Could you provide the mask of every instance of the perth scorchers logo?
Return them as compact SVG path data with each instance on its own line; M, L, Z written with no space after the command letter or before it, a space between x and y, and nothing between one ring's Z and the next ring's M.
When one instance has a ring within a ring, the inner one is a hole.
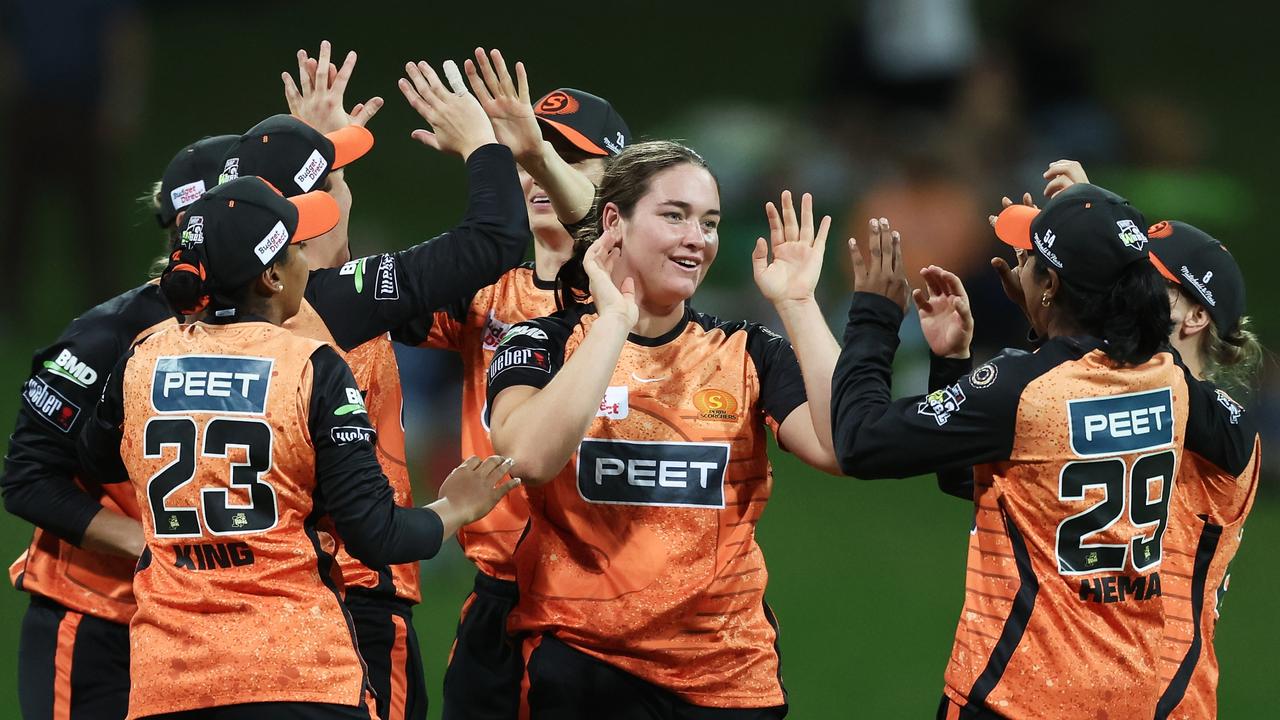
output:
M572 114L578 111L580 105L576 99L564 92L556 90L541 98L535 110L537 114L546 115L565 115Z
M732 422L739 420L738 409L738 403L735 397L727 391L713 388L709 388L698 391L693 397L693 403L699 414L699 419Z

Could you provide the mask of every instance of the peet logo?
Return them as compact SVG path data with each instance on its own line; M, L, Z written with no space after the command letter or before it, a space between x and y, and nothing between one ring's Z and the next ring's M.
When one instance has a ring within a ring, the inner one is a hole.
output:
M579 445L577 457L577 485L582 498L590 503L723 509L725 471L729 463L730 447L728 443L655 442L609 440L587 438Z
M40 378L32 377L27 381L22 394L23 399L34 412L63 433L69 433L82 409Z
M1173 441L1173 409L1171 389L1166 387L1157 390L1113 396L1068 401L1070 436L1072 451L1081 456L1118 455L1137 451L1169 446Z
M699 419L729 422L733 422L739 420L738 409L738 403L735 397L727 391L713 388L706 388L695 393L692 399L693 403L699 414Z
M64 348L54 360L46 360L42 366L52 374L70 381L82 387L86 388L93 384L98 377L97 371L81 361L68 349Z
M189 355L159 357L154 368L151 395L153 407L159 412L220 412L264 414L269 385L274 363L272 359L238 356Z

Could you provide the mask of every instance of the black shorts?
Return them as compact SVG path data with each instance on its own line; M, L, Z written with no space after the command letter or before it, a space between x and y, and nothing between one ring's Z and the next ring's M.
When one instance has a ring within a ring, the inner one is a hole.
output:
M355 625L358 648L367 666L369 681L375 694L377 715L382 720L426 720L428 699L420 650L412 619L412 606L406 601L363 592L354 588L348 590L345 603Z
M494 578L477 572L473 591L464 602L454 643L444 678L442 720L507 720L519 717L521 684L524 671L523 657L518 642L507 634L507 617L518 601L518 590L515 583Z
M22 717L26 720L49 720L56 718L74 720L123 720L127 714L130 683L128 626L73 611L54 601L38 595L32 595L30 605L23 618L18 653L18 695Z
M320 703L284 702L263 702L239 704L147 716L138 720L371 720L371 712L369 708Z
M593 720L599 718L614 720L772 720L786 717L787 705L763 708L715 708L692 705L670 692L579 651L548 635L544 635L529 657L527 698L530 720Z

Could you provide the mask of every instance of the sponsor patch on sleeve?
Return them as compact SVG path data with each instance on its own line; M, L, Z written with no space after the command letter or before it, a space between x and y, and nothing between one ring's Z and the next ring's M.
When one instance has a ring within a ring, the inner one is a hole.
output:
M1218 402L1229 412L1229 423L1238 425L1243 412L1243 406L1232 398L1228 393L1220 389L1216 389L1216 395Z
M81 408L41 378L35 377L29 379L23 389L22 396L25 403L39 416L63 433L69 433L81 413Z
M550 374L550 362L548 354L545 350L520 347L508 347L496 353L489 366L488 373L488 378L490 382L509 369L516 368L535 370Z
M376 435L374 430L370 428L354 426L338 426L331 428L331 438L335 445L343 445L360 442L365 442L374 443Z
M966 399L965 394L958 384L954 384L928 394L923 400L918 403L917 412L921 415L933 417L939 426L945 425L953 414L957 412Z
M395 257L390 254L383 254L380 259L375 278L375 284L374 299L382 301L399 299L397 268Z

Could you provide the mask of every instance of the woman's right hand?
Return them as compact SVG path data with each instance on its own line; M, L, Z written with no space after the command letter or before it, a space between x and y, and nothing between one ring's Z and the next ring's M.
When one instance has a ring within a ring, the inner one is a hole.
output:
M967 293L959 277L943 268L931 265L921 270L921 274L926 284L926 290L913 289L913 296L917 309L922 331L932 353L936 356L961 359L969 357L974 328L973 318Z
M505 483L499 483L514 464L514 459L493 455L482 461L476 456L469 457L448 475L440 487L437 501L429 506L439 514L446 527L446 535L451 534L447 531L468 524L483 517L510 491L522 483L520 479L513 479Z
M526 163L543 153L544 142L539 124L531 104L527 75L523 63L515 63L515 80L510 76L501 52L495 49L488 53L482 48L475 48L475 61L469 59L464 62L465 72L474 94L489 117L499 142L508 146L520 163Z
M1043 175L1047 183L1044 192L1045 197L1050 199L1073 184L1082 183L1089 183L1089 179L1080 163L1073 160L1063 159L1051 163Z
M629 277L624 279L620 286L613 284L612 271L621 251L618 245L620 238L615 232L607 230L589 247L584 256L582 262L590 284L590 292L600 317L614 316L621 320L628 331L634 327L640 317L635 294L634 280Z
M854 291L880 295L894 302L901 309L905 310L909 290L902 259L899 233L892 230L886 218L872 218L869 223L869 257L865 260L855 238L848 241L854 274Z
M452 91L425 61L405 64L405 69L408 79L400 78L398 85L409 104L431 125L432 131L421 129L412 131L411 137L437 150L459 154L465 161L473 151L484 145L497 143L491 122L480 103L468 92L462 83L460 74L455 78L451 78Z

